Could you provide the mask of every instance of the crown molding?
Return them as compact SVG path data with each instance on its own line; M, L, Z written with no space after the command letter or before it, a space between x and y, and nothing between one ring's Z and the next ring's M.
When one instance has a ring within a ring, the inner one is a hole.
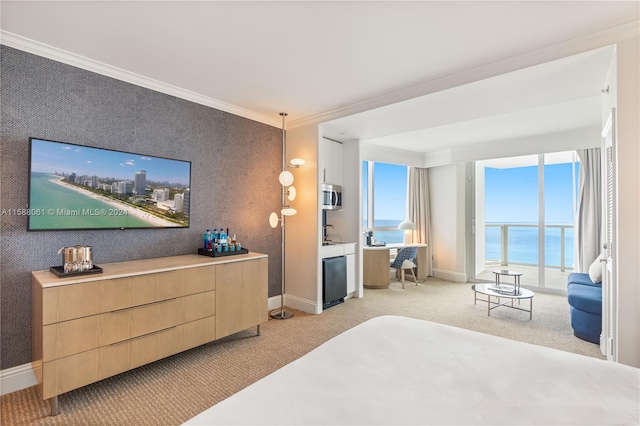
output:
M2 30L0 30L0 44L69 65L159 92L183 99L268 125L279 128L281 124L278 119L270 117L212 98L175 86L131 72L63 50Z
M287 125L289 129L322 123L354 114L382 107L481 80L577 54L611 45L624 40L640 36L640 20L636 19L629 22L541 48L501 60L452 74L393 92L385 94L332 110L290 121Z

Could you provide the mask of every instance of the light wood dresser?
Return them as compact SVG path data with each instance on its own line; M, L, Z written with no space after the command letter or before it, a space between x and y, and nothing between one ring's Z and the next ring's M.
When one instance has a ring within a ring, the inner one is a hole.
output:
M58 413L58 395L254 326L260 334L260 324L268 321L268 257L262 254L250 253L218 258L196 255L188 255L102 264L103 273L59 278L48 270L32 272L32 359L40 393L44 400L50 399L52 416Z

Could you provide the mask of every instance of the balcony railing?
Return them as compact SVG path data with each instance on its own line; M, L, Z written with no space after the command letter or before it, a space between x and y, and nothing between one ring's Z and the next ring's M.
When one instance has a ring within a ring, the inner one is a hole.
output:
M517 265L538 266L539 261L538 250L538 240L539 226L534 224L498 223L486 223L485 228L485 263L499 263L503 265ZM573 252L573 225L545 225L545 268L558 269L562 271L573 270L574 259Z

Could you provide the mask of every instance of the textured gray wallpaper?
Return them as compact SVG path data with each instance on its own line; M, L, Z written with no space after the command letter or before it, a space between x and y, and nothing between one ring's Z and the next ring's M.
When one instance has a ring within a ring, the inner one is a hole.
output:
M79 244L92 246L95 264L137 259L196 253L206 228L229 227L247 249L269 255L269 296L280 295L280 230L269 228L268 217L270 212L279 209L281 195L278 180L282 159L281 130L273 127L4 46L0 46L1 107L0 118L0 209L26 208L28 201L29 136L57 141L192 161L190 229L177 229L27 232L27 218L7 215L1 216L0 243L1 348L0 370L31 362L31 271L61 264L58 248Z

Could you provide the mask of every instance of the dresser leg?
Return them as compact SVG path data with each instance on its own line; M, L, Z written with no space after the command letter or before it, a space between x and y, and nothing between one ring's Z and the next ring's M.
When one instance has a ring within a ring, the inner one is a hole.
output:
M51 397L53 398L48 399L50 407L50 416L54 416L58 415L59 411L59 409L58 396Z
M256 336L260 336L261 335L261 331L260 324L258 324L257 327L257 331Z

